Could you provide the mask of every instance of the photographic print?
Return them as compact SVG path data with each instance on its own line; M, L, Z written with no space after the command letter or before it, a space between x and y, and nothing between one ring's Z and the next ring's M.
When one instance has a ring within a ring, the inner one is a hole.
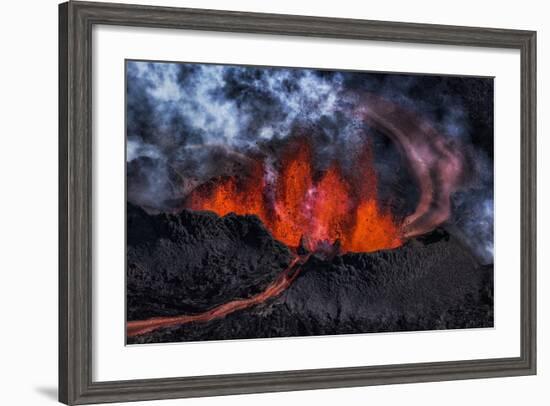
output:
M130 344L332 335L493 327L493 77L484 77L351 71L288 67L275 67L127 60L125 66L126 88L126 340Z

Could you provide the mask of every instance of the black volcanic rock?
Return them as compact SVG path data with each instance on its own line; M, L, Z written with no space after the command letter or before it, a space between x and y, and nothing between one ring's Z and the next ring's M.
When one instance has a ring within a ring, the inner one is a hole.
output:
M188 341L358 333L484 327L493 326L493 266L481 266L469 250L442 228L429 234L409 241L399 248L371 253L349 253L329 259L312 254L292 285L278 297L256 306L204 323L193 323L155 331L145 335L129 338L128 343ZM136 292L129 289L128 302L134 304L134 315L149 315L179 314L171 305L186 303L189 309L205 309L229 299L251 296L275 278L289 261L290 253L270 236L256 217L232 215L220 218L212 214L183 211L179 216L138 216L141 221L155 223L140 230L138 223L128 224L138 240L153 227L156 236L145 244L134 241L132 258L147 258L147 269L154 269L151 256L159 260L164 252L176 250L179 254L169 258L178 258L162 264L160 274L151 271L148 279L139 284L141 291L152 292L160 289L162 301L150 293L148 302L142 304L140 297L132 297ZM228 252L234 253L232 269L238 269L239 278L227 278L227 272L218 270L218 263ZM181 276L183 269L177 261L193 263L185 271L191 270L196 279ZM175 234L186 238L171 238L164 227L186 230ZM206 277L202 263L198 258L207 258L211 267ZM200 289L205 280L209 295L190 289ZM175 285L170 278L174 271L180 276ZM136 274L129 269L129 288ZM182 288L178 285L184 278L190 288ZM170 250L164 248L164 239L170 240ZM217 251L219 247L228 245L228 251ZM171 295L174 290L178 292L178 299L174 300ZM215 294L218 286L223 288L223 293ZM243 233L243 227L255 231ZM215 261L209 252L213 249Z
M444 312L465 300L466 295L477 293L487 274L469 251L443 230L437 230L427 236L409 241L402 247L370 253L349 253L335 258L329 262L312 257L304 266L301 275L295 282L274 304L285 306L290 313L307 317L327 329L335 319L340 323L358 323L368 332L375 326L387 324L389 330L402 329L395 326L401 318L410 321L408 329L424 329L421 319L430 317L434 320L425 328L450 328L442 323Z
M237 216L233 214L221 217L209 212L191 212L184 210L175 215L169 214L150 215L137 206L127 204L127 313L128 321L152 317L201 312L226 301L260 292L288 265L291 255L285 246L273 239L256 216Z

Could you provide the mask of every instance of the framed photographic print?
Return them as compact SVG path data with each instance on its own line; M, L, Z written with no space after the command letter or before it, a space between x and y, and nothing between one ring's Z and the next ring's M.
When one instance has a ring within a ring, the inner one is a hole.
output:
M126 401L536 374L535 288L535 119L536 85L535 32L525 31L98 3L70 2L60 5L60 340L60 401L67 404Z

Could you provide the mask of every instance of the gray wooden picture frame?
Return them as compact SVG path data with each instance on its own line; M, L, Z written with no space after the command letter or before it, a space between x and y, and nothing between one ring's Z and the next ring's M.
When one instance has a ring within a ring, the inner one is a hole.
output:
M114 4L78 2L71 2L59 5L59 401L68 404L81 404L284 391L509 376L536 374L536 32L528 31L342 19ZM521 352L519 357L492 359L290 371L122 381L96 382L92 380L92 190L92 28L95 24L269 34L277 34L318 37L519 49L521 56Z

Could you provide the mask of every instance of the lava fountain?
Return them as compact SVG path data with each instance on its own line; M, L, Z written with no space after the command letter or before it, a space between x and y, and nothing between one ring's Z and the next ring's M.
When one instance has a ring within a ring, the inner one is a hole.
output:
M311 147L306 137L290 141L283 153L279 167L274 176L268 176L265 162L261 158L256 159L246 175L239 178L231 176L214 179L194 190L188 200L188 208L195 210L207 210L223 216L231 212L242 215L249 214L258 216L275 238L290 247L297 247L305 244L308 250L313 251L321 244L333 244L338 241L343 252L368 252L398 247L403 243L399 225L389 210L382 207L377 198L377 181L371 148L367 145L363 154L359 156L354 177L345 177L338 163L334 162L325 170L318 173L314 172Z

